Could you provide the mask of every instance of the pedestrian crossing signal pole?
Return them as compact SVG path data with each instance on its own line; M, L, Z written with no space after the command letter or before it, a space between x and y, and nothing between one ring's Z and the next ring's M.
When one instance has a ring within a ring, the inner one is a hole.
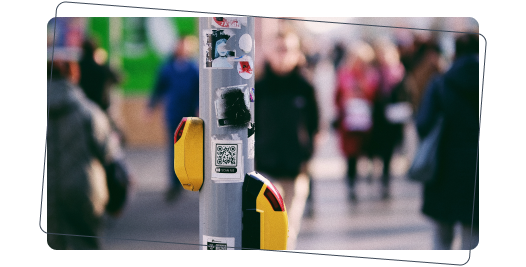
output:
M199 195L199 239L203 249L213 250L226 249L242 249L242 189L245 174L254 171L254 135L255 131L254 112L254 17L205 17L199 19L199 91L199 113L204 125L204 154L203 183Z

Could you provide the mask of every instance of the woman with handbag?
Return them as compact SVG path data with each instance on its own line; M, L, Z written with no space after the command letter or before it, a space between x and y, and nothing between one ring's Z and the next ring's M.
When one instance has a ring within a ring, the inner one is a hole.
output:
M461 249L467 250L475 248L478 243L478 227L479 223L478 204L478 166L479 102L479 80L478 35L465 35L457 38L455 60L451 67L444 75L433 80L425 93L416 118L416 126L421 140L432 132L439 120L443 118L436 160L436 167L431 180L424 183L422 212L433 220L435 229L434 243L434 249L451 249L454 236L455 225L460 222L462 239Z

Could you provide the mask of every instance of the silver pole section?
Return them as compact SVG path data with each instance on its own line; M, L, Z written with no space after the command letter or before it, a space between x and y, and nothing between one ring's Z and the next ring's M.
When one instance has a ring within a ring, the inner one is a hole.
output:
M254 170L254 66L254 18L246 17L235 17L215 18L199 18L199 79L200 83L199 114L204 123L204 180L199 197L199 232L202 249L240 249L242 234L242 187L245 174Z

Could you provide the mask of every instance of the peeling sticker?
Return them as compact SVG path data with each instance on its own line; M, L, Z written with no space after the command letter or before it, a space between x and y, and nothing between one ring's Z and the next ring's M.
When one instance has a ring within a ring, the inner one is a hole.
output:
M240 22L241 17L215 17L214 16L212 25L218 28L229 28L240 29L241 27L241 20ZM246 27L246 17L244 17L245 19L245 24L244 24Z
M250 111L251 102L250 99L250 94L248 88L245 92L244 90L244 96L245 104Z
M240 76L244 79L248 79L252 78L253 74L253 62L250 56L244 56L241 58L236 58L237 64L237 70Z
M235 244L235 238L233 237L215 237L211 236L203 235L203 245L202 249L205 250L234 250Z
M236 50L228 50L227 43L230 38L235 35L233 31L228 29L222 30L214 30L208 29L203 31L203 35L204 45L203 49L204 53L204 62L205 68L222 69L233 69L233 62L232 62L236 55Z
M216 116L219 127L228 126L242 126L249 122L251 118L250 109L249 111L250 105L249 96L245 85L240 85L234 86L220 88L216 90L217 100L214 101L216 112Z
M254 159L255 157L255 137L253 134L252 136L248 138L248 159Z
M255 134L255 123L250 123L249 127L248 125L247 137L249 137L249 138Z
M248 34L244 34L240 37L239 42L239 46L242 51L246 53L249 53L252 49L252 37Z
M212 156L212 163L213 161L211 179L216 182L231 183L243 182L244 164L242 155L243 151L243 147L242 140L211 140Z
M255 155L255 123L251 123L248 128L247 134L248 138L248 159L254 159Z

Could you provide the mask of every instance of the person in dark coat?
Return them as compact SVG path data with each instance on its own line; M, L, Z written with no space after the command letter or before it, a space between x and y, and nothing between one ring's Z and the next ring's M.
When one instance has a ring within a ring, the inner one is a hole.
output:
M309 179L306 173L306 165L313 153L315 135L318 130L318 108L313 86L300 74L299 66L302 59L299 42L299 38L294 32L285 32L277 37L274 48L266 65L263 77L256 82L255 120L257 124L257 131L255 135L255 164L256 170L271 179L283 196L289 217L289 236L287 249L294 249L296 239L309 190Z
M465 35L457 38L455 59L450 69L442 76L434 79L425 93L422 104L416 118L416 124L419 136L423 138L431 131L437 118L441 114L444 120L439 149L438 164L438 170L434 181L424 185L422 212L433 220L435 225L434 249L451 249L454 233L454 225L459 222L462 226L462 249L472 249L478 245L479 207L478 182L479 89L479 76L478 35Z
M99 106L106 114L114 131L118 134L123 144L125 143L125 137L123 132L118 126L116 118L114 118L110 112L111 98L111 91L112 87L120 82L120 78L117 73L101 60L95 58L101 58L97 56L97 51L100 49L93 40L87 39L82 42L82 55L79 61L80 75L79 85L82 89L87 98Z
M88 99L76 84L79 76L78 66L73 59L59 59L55 57L52 63L48 61L48 67L52 76L47 85L48 125L46 138L47 158L47 238L49 246L54 249L100 249L99 241L97 237L100 233L103 214L109 209L107 205L110 198L108 184L106 179L112 174L108 171L108 167L118 163L122 168L123 156L118 138L112 129L105 113L94 103Z
M82 56L79 62L80 72L80 76L79 85L83 90L86 96L100 107L103 111L107 112L110 105L110 90L111 86L116 84L119 82L119 78L115 72L106 64L99 64L95 59L95 54L97 47L93 41L89 40L85 40L82 45Z

